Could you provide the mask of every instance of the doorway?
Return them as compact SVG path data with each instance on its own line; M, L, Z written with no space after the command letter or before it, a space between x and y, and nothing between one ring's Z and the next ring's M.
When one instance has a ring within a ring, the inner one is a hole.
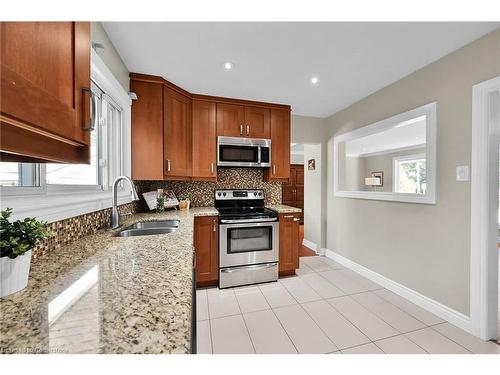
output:
M498 269L500 261L499 240L499 210L500 180L499 176L500 110L500 76L473 86L472 94L472 152L471 175L471 280L470 288L471 292L470 316L470 332L484 340L498 340L500 336L500 282Z

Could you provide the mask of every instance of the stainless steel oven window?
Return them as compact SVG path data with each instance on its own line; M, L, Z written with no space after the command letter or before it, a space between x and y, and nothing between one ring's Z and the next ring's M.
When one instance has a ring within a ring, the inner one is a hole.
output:
M262 226L258 227L252 226L247 227L233 228L227 228L227 253L232 254L253 251L268 251L273 249L273 226Z

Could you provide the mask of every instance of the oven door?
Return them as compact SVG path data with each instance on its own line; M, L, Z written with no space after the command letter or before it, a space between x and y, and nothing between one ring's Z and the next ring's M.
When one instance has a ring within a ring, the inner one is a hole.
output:
M249 265L272 262L277 262L279 255L279 221L271 222L224 223L219 224L219 256L220 268Z

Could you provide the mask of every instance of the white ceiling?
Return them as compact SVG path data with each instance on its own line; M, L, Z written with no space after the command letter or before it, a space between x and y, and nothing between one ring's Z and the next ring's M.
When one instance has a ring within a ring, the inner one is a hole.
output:
M371 154L412 147L419 145L424 145L426 141L426 122L424 117L424 119L399 127L397 126L382 132L377 133L367 136L349 141L346 142L346 154L350 156L367 156Z
M102 22L105 29L129 71L161 76L191 92L204 94L289 104L294 114L322 117L326 117L459 48L500 26L500 23L454 22L424 23L298 23L284 22L256 23ZM234 70L225 71L222 64L227 60L234 64ZM313 86L310 82L311 76L319 76L319 85Z

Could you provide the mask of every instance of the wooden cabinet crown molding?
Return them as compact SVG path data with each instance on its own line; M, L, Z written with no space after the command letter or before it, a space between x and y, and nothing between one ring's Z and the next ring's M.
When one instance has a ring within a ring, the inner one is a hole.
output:
M162 84L175 91L181 94L197 100L226 104L237 104L256 107L260 107L280 109L291 111L291 106L289 105L248 100L223 97L191 93L180 87L159 76L150 75L139 73L130 72L130 80Z

